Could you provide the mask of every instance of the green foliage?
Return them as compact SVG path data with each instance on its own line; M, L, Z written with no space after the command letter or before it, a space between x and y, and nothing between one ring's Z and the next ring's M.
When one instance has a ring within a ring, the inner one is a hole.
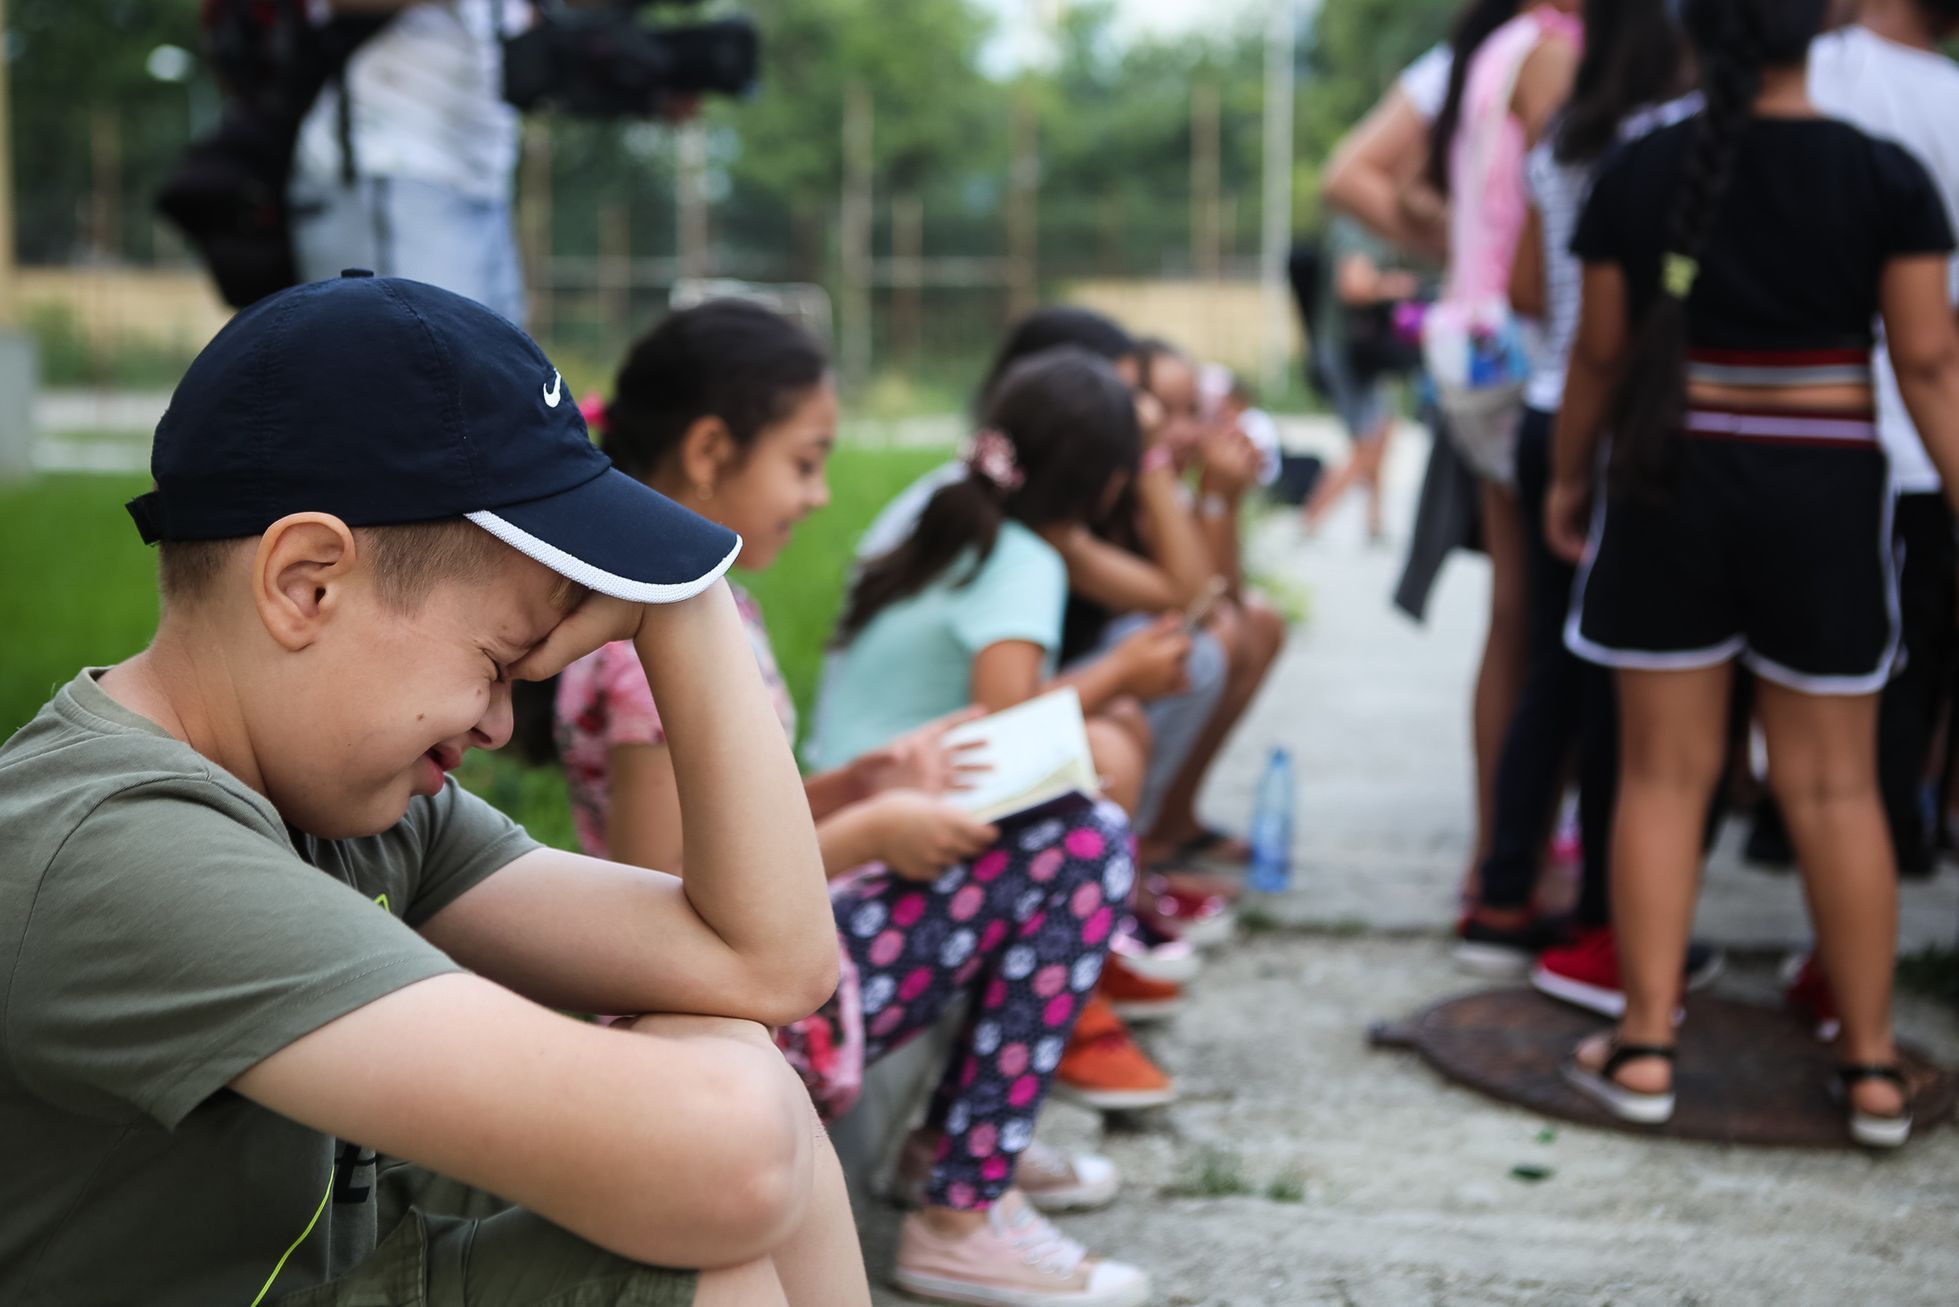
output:
M189 86L158 82L144 67L150 52L164 43L196 50L198 39L197 0L13 0L7 7L19 256L25 262L59 262L80 256L91 244L87 215L98 178L120 193L120 243L95 252L110 259L154 257L156 224L149 220L150 197L187 138L193 96L209 104L216 90L201 69Z
M1246 256L1256 247L1263 96L1263 32L1254 12L1237 24L1182 37L1117 40L1112 0L1078 0L1062 9L1054 65L994 78L981 67L996 8L982 0L754 0L746 6L764 34L764 82L751 101L708 104L710 189L722 265L743 275L828 280L842 165L843 102L853 84L871 95L879 249L890 247L890 197L913 193L925 200L927 254L993 255L1003 250L1008 161L1017 103L1038 114L1041 260L1050 276L1151 273L1185 266L1191 223L1191 87L1202 84L1218 92L1226 249ZM198 49L197 0L13 0L11 18L21 251L28 261L63 261L84 251L97 173L120 189L121 246L108 254L140 260L160 255L148 201L188 136L193 117L209 120L218 94L207 68L182 85L156 82L144 62L160 43ZM1442 36L1457 0L1324 0L1302 35L1296 133L1300 198L1311 201L1320 161L1412 56ZM669 254L675 241L673 134L664 124L557 120L550 124L553 250L560 255L595 255L605 209L621 214L635 255ZM1003 305L993 297L968 304L996 317ZM652 311L635 298L636 320Z
M193 344L127 338L106 349L93 345L68 305L46 301L26 309L24 327L35 337L39 350L41 383L51 386L98 386L149 389L172 389L197 351Z

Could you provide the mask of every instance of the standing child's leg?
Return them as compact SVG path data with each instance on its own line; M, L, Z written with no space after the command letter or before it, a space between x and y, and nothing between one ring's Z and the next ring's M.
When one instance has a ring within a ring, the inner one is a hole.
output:
M1892 847L1879 791L1876 755L1878 695L1822 696L1800 693L1761 679L1758 704L1769 747L1771 782L1798 856L1821 960L1842 1020L1838 1057L1844 1064L1889 1065L1895 1061L1890 1005L1897 939L1897 889ZM1854 1085L1850 1092L1862 1110L1892 1117L1904 1108L1904 1096L1895 1084L1873 1078Z

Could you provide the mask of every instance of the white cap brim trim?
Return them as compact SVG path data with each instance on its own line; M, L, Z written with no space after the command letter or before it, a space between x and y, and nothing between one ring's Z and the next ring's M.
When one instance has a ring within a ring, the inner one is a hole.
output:
M707 573L692 580L675 583L642 582L608 572L570 554L525 531L490 511L469 512L465 517L506 544L562 576L599 593L633 602L652 604L669 604L683 601L699 595L723 575L735 561L743 546L738 534L732 550Z

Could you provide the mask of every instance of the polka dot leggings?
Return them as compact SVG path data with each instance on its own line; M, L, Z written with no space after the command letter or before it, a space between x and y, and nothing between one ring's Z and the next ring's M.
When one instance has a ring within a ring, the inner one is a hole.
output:
M977 1000L933 1100L928 1122L943 1134L927 1193L932 1204L961 1209L986 1208L1010 1186L1016 1158L1032 1139L1034 1123L1081 1007L1100 975L1107 948L1133 881L1130 829L1121 811L1106 801L1016 823L1001 823L1001 842L972 861L955 866L929 885L881 872L854 883L833 897L839 932L859 971L867 1065L929 1028L949 1005L971 992Z

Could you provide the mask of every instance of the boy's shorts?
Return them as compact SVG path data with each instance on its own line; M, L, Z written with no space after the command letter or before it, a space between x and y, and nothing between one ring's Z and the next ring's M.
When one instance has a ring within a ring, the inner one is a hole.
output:
M345 1276L274 1299L275 1307L687 1307L694 1302L697 1272L645 1266L604 1250L531 1213L487 1194L405 1163L383 1164L376 1181L383 1230L392 1227L375 1251Z
M1749 414L1704 409L1690 413L1682 444L1678 483L1662 504L1613 499L1596 515L1589 561L1581 571L1565 641L1574 653L1595 663L1635 670L1692 669L1738 660L1767 680L1813 695L1859 695L1877 692L1892 675L1899 646L1898 594L1887 465L1872 422L1863 415Z

